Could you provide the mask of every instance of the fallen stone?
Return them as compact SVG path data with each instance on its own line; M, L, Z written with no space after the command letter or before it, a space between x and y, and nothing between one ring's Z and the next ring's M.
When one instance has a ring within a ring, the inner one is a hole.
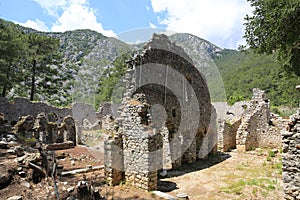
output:
M55 143L47 145L46 146L46 150L58 150L69 149L74 147L74 143L71 141L65 141L67 142L59 143Z
M9 146L13 147L14 146L18 145L18 143L14 141L10 141L9 143L8 141Z
M278 152L278 149L272 149L271 151L275 154L279 153Z
M73 165L75 165L75 161L73 159L71 162L71 165L75 166Z
M26 178L26 173L23 171L22 171L18 172L18 174L19 176L24 178L25 176Z
M175 200L176 198L174 196L164 193L160 191L153 191L151 192L159 197L160 197L164 199L171 200Z
M27 188L30 188L30 183L26 181L25 181L21 183L21 185Z
M15 135L11 134L10 134L6 136L7 138L8 143L9 142L14 141L14 142L18 140L17 139Z
M28 153L30 154L25 154L24 156L16 158L15 161L19 163L28 164L29 162L34 163L36 163L41 160L41 156L40 153Z
M16 146L14 149L17 156L19 157L25 155L23 148L20 146Z
M6 200L22 200L24 198L21 196L13 196L11 197L10 197Z
M74 187L71 187L66 190L70 193L72 193L74 191Z
M14 149L9 149L5 152L10 155L15 155L16 153Z
M99 165L101 166L95 166L92 168L91 169L89 168L78 169L70 171L66 171L62 172L62 176L66 176L73 175L81 173L85 173L95 171L104 169L104 165Z
M4 173L6 174L0 174L0 188L1 188L10 182L12 178L12 175L8 173Z
M1 141L0 142L0 149L8 149L9 147L7 142Z
M167 170L162 170L164 171L160 172L160 176L164 177L167 176Z
M187 194L183 193L178 194L176 195L176 199L181 200L188 200L189 199Z

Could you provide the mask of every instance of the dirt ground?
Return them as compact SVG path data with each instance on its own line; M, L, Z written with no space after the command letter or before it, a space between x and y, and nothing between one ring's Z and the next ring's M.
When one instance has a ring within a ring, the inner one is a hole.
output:
M210 159L210 163L205 164L200 161L188 167L183 166L181 170L171 172L170 176L174 175L173 177L162 179L160 180L170 182L176 185L176 188L168 193L174 196L177 194L184 193L188 195L189 199L198 200L204 199L209 200L234 199L244 199L249 200L264 199L268 199L272 200L277 199L283 199L283 183L281 177L282 172L281 165L281 157L280 153L270 155L270 150L264 149L257 149L257 150L244 153L242 152L231 152L226 154L220 153L218 158ZM218 162L220 163L213 164L213 163ZM177 174L181 174L178 177Z

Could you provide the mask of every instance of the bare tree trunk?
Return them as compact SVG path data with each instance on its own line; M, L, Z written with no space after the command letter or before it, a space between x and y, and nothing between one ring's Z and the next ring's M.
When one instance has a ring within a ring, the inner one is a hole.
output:
M35 74L36 70L35 72L36 68L36 60L33 60L32 72L31 83L31 87L30 100L32 101L34 100L35 86Z
M5 97L6 95L6 94L8 83L6 82L2 90L2 95L0 96ZM9 79L9 74L11 63L9 63L9 65L7 67L6 74L6 78L8 82Z
M2 90L2 95L0 96L5 97L6 95L7 85L6 83Z

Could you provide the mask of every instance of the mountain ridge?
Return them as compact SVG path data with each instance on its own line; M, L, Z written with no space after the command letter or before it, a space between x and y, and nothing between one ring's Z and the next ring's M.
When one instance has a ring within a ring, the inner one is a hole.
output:
M221 48L204 39L198 37L187 33L176 33L169 36L170 40L183 48L193 61L196 68L204 74L208 84L213 101L226 101L226 99L231 103L235 101L249 99L254 86L266 90L275 106L282 105L296 106L299 95L295 94L294 87L299 78L289 74L277 63L274 55L267 56L255 54L249 50L245 53L237 50ZM89 103L94 103L84 97L96 92L101 76L106 69L113 68L112 63L120 56L129 52L138 52L143 51L139 48L145 43L135 44L128 44L116 38L107 37L100 33L89 29L80 29L72 31L60 32L42 32L16 24L17 29L21 29L26 33L32 33L41 34L60 39L60 51L63 55L63 62L60 72L64 76L66 72L69 78L64 84L64 88L59 88L60 91L49 98L59 99L55 102L64 105L70 104L73 100L86 101ZM58 95L63 93L64 100Z

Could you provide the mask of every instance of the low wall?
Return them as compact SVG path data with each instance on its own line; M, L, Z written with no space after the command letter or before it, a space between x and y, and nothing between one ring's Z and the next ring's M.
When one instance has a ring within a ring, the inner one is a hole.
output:
M16 98L13 100L9 100L5 98L0 98L0 113L4 114L6 120L10 122L17 122L23 116L25 116L30 115L35 117L39 114L43 112L47 116L52 113L56 114L58 118L58 123L62 122L62 121L65 116L72 115L72 111L71 108L59 108L55 107L43 102L32 102L28 99L24 98Z

